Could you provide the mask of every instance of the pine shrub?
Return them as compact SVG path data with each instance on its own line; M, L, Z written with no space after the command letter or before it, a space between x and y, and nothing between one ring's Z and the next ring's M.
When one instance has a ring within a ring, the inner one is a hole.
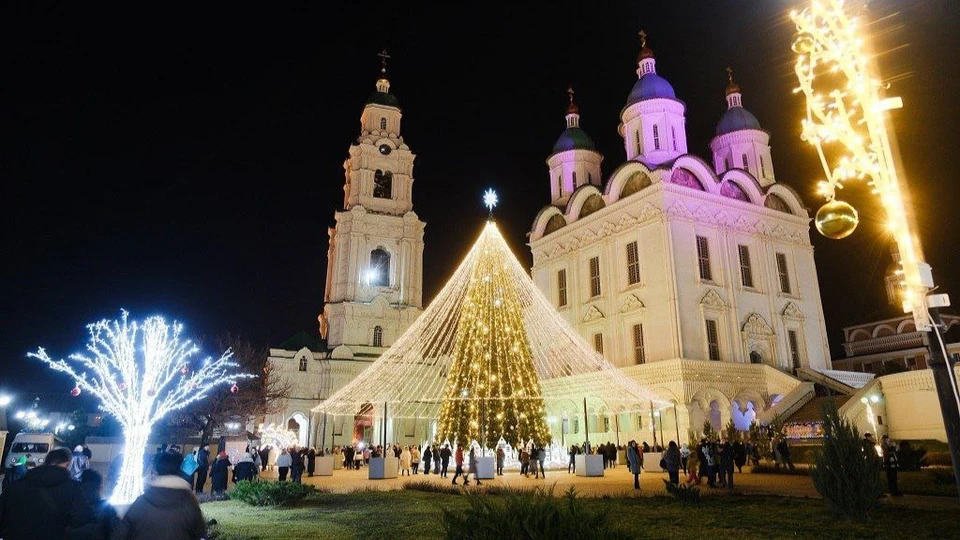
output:
M583 540L607 537L614 538L622 536L621 531L612 524L605 510L592 510L587 508L582 498L578 497L573 487L562 497L554 497L551 489L539 488L529 493L507 493L502 497L493 497L477 492L468 493L468 507L464 510L444 510L442 521L446 537L450 539L499 540L506 538L522 538L534 540Z
M698 504L700 501L700 489L694 486L685 484L674 484L664 479L665 486L667 493L685 504Z
M308 495L316 491L315 486L290 482L241 481L237 483L235 488L231 495L232 499L241 501L254 506L293 506Z
M877 500L882 492L879 470L880 461L875 455L865 454L857 428L839 415L836 404L833 400L828 400L822 407L824 435L824 443L821 451L817 453L811 473L815 487L832 510L840 516L862 521L868 520L877 506Z

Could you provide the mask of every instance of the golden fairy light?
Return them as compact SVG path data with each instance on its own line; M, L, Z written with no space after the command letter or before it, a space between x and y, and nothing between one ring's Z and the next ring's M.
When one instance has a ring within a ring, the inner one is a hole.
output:
M815 221L818 230L826 237L837 239L849 236L857 225L859 216L852 206L835 197L847 182L865 181L880 198L887 217L887 227L899 249L904 291L903 306L905 312L912 312L918 329L928 329L930 325L925 298L933 283L931 267L924 262L920 242L905 203L905 186L899 176L893 157L886 122L887 111L903 107L900 97L883 97L880 92L886 88L874 74L872 60L867 50L857 17L849 14L843 0L815 0L805 9L790 14L797 28L793 49L797 56L795 70L799 83L796 92L802 92L806 99L806 116L802 122L801 138L815 147L826 176L818 185L818 191L828 202L817 214ZM827 147L840 150L828 155Z

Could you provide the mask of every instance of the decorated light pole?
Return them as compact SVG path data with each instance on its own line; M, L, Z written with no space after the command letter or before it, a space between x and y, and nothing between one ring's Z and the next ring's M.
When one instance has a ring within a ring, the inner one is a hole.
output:
M795 70L799 83L797 90L806 97L806 116L803 120L801 138L815 147L826 176L817 188L828 201L817 213L815 223L818 230L827 238L838 239L848 236L856 228L859 218L855 208L835 197L846 182L865 181L879 197L886 214L888 230L898 247L904 311L912 313L917 330L932 333L928 341L930 360L952 457L958 490L960 486L960 397L943 341L942 324L936 308L949 305L947 294L929 295L934 286L931 268L925 261L910 205L907 187L893 147L895 141L887 124L887 111L903 107L900 97L884 97L876 66L867 50L866 37L861 35L858 19L842 0L814 0L808 8L790 13L798 33L793 45L797 58ZM829 156L825 148L842 148L841 157Z

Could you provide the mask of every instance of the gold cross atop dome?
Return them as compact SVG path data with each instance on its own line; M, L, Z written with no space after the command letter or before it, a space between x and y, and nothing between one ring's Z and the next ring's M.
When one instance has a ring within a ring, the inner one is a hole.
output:
M385 48L377 55L381 60L381 76L386 78L387 68L387 59L391 58L386 49Z

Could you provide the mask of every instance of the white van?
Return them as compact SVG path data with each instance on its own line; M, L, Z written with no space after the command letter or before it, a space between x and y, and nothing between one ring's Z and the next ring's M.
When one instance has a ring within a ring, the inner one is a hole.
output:
M57 447L58 441L52 433L33 433L21 432L16 435L10 448L8 455L8 460L6 466L12 466L22 456L26 457L26 467L31 468L43 464L46 454L51 450Z

